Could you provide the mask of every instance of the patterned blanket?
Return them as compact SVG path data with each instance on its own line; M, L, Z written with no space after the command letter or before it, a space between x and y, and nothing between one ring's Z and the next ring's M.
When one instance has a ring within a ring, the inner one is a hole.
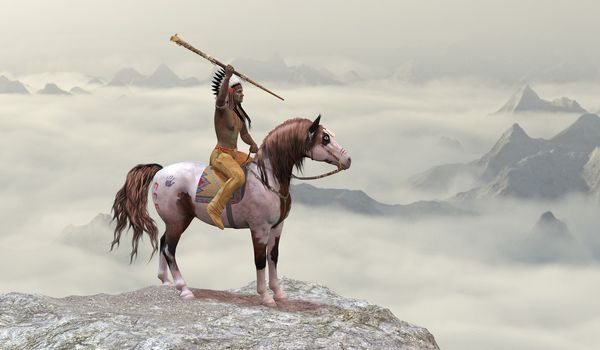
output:
M199 180L196 193L195 202L198 203L209 203L214 197L226 181L226 177L222 173L210 166L206 167ZM229 202L231 204L235 204L241 201L244 195L245 189L245 183L233 195ZM244 167L244 174L247 175L247 167Z

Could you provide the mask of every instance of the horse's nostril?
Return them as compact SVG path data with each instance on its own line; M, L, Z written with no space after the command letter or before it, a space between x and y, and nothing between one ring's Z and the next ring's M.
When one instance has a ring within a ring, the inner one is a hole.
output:
M351 163L351 157L348 157L348 167L350 167Z

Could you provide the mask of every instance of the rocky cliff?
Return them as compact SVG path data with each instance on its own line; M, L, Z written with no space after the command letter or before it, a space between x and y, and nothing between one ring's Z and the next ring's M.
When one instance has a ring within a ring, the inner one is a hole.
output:
M4 349L37 349L60 348L68 349L123 348L150 349L439 349L433 337L426 329L399 320L388 310L361 300L347 299L320 285L285 278L280 281L291 299L274 308L262 307L253 282L242 288L228 291L193 289L196 300L181 300L175 288L163 286L150 287L117 295L72 296L61 298L16 293L0 294L0 343Z

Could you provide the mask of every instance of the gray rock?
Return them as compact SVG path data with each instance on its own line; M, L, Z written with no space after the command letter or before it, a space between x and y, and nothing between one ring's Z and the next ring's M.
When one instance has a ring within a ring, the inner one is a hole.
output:
M45 296L14 293L0 294L0 343L4 349L37 349L60 348L69 349L124 348L149 349L439 349L432 334L425 329L399 320L388 310L361 300L345 299L323 286L284 278L281 282L291 299L274 308L262 307L253 282L242 288L229 291L193 289L196 300L181 300L175 288L162 286L150 287L117 295L71 296L59 299Z

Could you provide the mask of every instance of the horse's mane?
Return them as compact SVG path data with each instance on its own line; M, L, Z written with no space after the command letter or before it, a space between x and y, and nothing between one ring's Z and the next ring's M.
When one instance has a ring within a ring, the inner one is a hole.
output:
M261 179L266 185L270 186L266 174L264 159L267 158L270 160L273 175L285 193L288 190L293 167L300 171L302 170L304 158L312 146L309 142L307 137L309 128L313 122L309 119L295 118L286 121L276 127L266 136L261 145L257 154L256 159L259 168ZM312 139L313 144L317 138Z

